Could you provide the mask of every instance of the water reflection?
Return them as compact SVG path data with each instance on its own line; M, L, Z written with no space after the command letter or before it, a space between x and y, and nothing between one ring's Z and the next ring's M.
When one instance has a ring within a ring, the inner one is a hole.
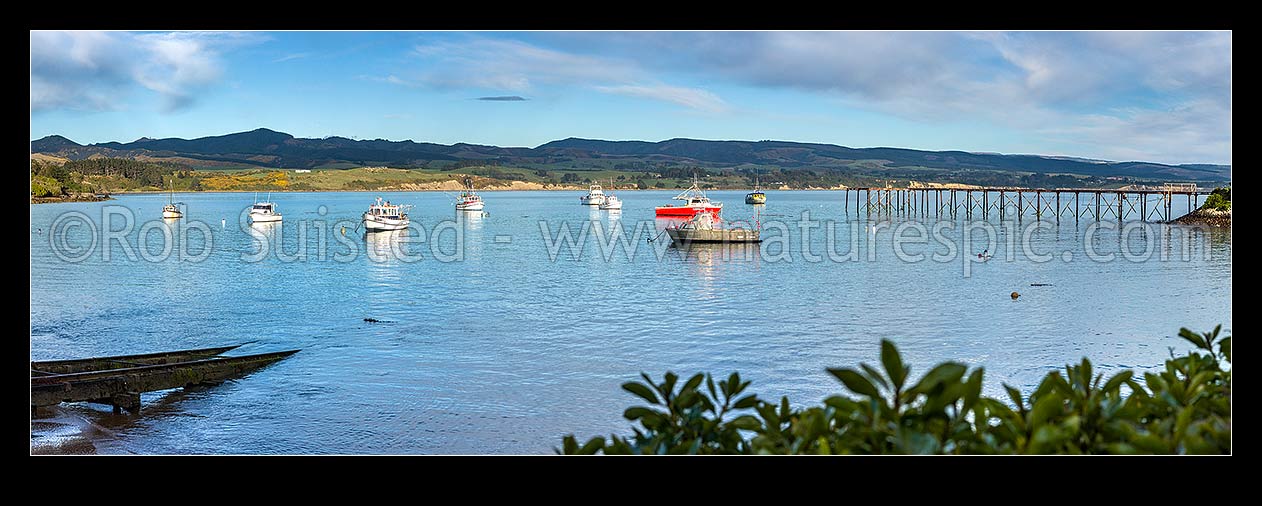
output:
M458 212L455 219L464 227L466 231L479 231L483 228L487 213L479 211L480 212Z
M462 212L457 214L458 226L449 231L439 223L431 232L431 240L435 242L430 247L437 247L444 255L453 254L460 258L476 261L482 258L484 238L484 231L489 214L484 212Z
M251 234L261 238L270 238L275 237L280 233L283 222L277 221L275 222L252 222L249 227Z
M736 262L746 262L758 264L760 243L693 243L686 245L677 245L672 242L672 246L680 251L684 262L707 266L712 266L718 264Z
M411 228L397 230L371 231L365 231L366 253L371 262L385 262L397 260L408 260L414 254L408 240L411 236Z

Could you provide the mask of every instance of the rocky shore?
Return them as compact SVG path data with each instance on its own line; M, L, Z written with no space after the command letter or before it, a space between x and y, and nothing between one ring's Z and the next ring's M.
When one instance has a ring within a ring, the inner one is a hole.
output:
M1215 210L1202 208L1174 220L1174 223L1189 225L1203 225L1222 228L1231 228L1231 210Z
M31 204L55 203L68 202L99 202L113 199L109 195L100 196L88 193L81 193L51 197L31 197Z

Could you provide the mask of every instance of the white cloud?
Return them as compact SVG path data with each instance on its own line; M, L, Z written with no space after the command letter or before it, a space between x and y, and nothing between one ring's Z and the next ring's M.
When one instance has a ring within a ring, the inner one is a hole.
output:
M1231 164L1231 110L1216 100L1198 99L1169 109L1159 110L1136 108L1067 118L1038 132L1050 140L1078 146L1108 159L1119 160L1161 161L1167 163L1202 163L1210 160Z
M644 33L637 40L623 41L624 49L649 69L722 77L738 83L769 88L791 88L835 97L847 106L891 114L916 121L946 124L957 121L988 123L1025 132L1033 141L1054 134L1057 141L1092 150L1082 156L1117 156L1154 161L1221 160L1230 159L1231 119L1231 33L1225 32L708 32L700 33ZM582 35L569 42L582 44Z
M226 49L263 40L255 33L222 33L200 32L142 33L83 31L32 31L30 35L31 50L30 103L32 111L56 109L107 110L119 108L121 102L137 85L157 93L161 97L163 110L172 111L187 107L198 93L220 80L223 72L220 53Z
M701 89L662 85L615 85L613 86L595 86L597 90L609 93L660 100L677 104L693 109L708 112L725 112L728 108L727 104L718 96L712 93Z
M288 54L279 58L273 60L273 63L279 63L293 60L306 58L310 57L313 53L305 52L297 53Z

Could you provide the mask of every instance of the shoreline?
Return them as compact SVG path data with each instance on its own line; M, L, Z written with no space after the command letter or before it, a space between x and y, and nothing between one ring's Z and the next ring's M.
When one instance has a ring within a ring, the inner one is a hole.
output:
M31 197L30 205L41 204L67 203L84 202L98 202L114 200L113 196L100 197L94 195L90 196L74 196L52 197Z
M1231 227L1231 211L1222 211L1202 208L1175 219L1169 223L1230 229Z

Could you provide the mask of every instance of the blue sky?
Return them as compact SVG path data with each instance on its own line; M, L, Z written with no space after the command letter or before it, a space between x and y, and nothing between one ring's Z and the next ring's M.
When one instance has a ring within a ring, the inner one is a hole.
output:
M81 143L133 140L142 136L194 138L265 127L303 137L329 136L531 147L565 137L653 141L676 138L804 141L859 147L888 146L921 149L1040 154L1171 163L1231 163L1231 32L59 32L31 31L31 138L58 133Z

